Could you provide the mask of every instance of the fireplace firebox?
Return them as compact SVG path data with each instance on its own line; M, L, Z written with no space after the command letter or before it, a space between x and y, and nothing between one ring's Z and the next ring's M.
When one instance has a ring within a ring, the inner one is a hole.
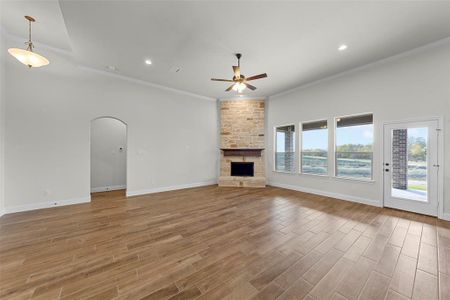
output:
M253 177L254 175L254 162L231 162L231 176L236 176Z

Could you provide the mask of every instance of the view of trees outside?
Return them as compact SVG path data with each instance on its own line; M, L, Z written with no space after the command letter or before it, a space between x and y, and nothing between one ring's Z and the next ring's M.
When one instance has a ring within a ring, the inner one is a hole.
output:
M342 177L368 179L372 179L373 124L336 128L336 175ZM301 171L306 174L315 174L324 175L328 173L328 129L319 129L317 130L310 130L302 132ZM283 142L285 138L283 133L277 133L276 139L277 143L275 157L277 170L283 170L284 162L286 155ZM289 155L294 155L294 153L289 153Z
M336 159L336 175L340 177L347 177L361 179L372 179L373 140L373 124L366 124L364 125L352 126L336 128L336 147L335 151Z
M276 141L275 164L275 170L279 171L290 172L296 171L295 170L294 160L295 161L295 139L290 139L291 143L294 143L294 144L290 144L292 149L286 149L286 140L289 136L286 134L290 134L291 138L294 133L293 132L289 133L277 130L276 133Z
M373 141L373 124L364 125L336 128L336 147L335 151L336 159L336 175L342 177L372 179ZM410 128L408 131L408 189L420 191L427 191L427 142L428 132L427 128ZM313 174L326 175L328 172L328 129L302 131L301 172L307 174ZM286 153L284 148L285 134L279 131L276 138L277 142L276 155L277 169L282 170L286 169L284 161L287 154L293 161L294 152L290 153Z
M328 129L320 129L305 131L302 132L302 142L301 165L301 169L302 173L308 174L312 174L325 175L328 173L328 161L327 157L328 153Z
M408 180L408 189L413 190L423 191L427 191L427 146L428 128L409 128L408 131L408 168L407 172Z

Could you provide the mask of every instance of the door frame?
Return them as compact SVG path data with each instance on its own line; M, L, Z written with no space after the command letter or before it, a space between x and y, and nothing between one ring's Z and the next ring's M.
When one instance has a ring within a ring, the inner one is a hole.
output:
M125 174L125 195L127 195L128 189L128 181L129 175L128 177L129 169L129 153L128 149L129 145L129 124L122 119L121 118L110 115L104 115L93 118L89 122L89 170L88 174L89 182L89 194L90 198L92 193L91 188L91 178L92 166L91 155L92 150L91 146L92 142L92 123L97 120L105 118L114 119L124 124L126 128L126 158L125 156L126 161L125 165L126 169Z
M442 219L444 218L443 204L444 196L444 168L445 164L444 157L445 159L444 144L444 117L440 116L441 117L426 117L414 118L402 119L394 121L387 121L383 122L381 133L382 160L382 164L381 166L383 169L386 156L385 149L385 129L386 125L392 125L404 123L424 122L429 121L437 121L437 162L439 166L438 170L437 179L437 192L436 190L438 204L437 213L437 218ZM382 189L383 197L382 206L385 207L385 187L385 173L383 170L382 183Z

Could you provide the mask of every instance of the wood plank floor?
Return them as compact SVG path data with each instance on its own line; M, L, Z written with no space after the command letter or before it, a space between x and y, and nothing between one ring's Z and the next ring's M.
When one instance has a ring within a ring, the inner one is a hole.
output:
M0 299L277 299L450 299L450 222L439 221L434 218L388 209L377 208L304 193L269 187L265 189L223 188L211 186L130 198L126 199L121 191L95 194L91 203L7 215L0 218Z

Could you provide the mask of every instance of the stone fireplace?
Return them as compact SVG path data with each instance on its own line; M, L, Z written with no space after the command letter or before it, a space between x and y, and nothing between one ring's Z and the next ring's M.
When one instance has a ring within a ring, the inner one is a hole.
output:
M265 142L264 131L265 104L264 100L227 100L220 103L220 109L221 129L220 133L221 139L221 150L220 167L219 186L242 187L265 187L266 181L264 163L264 146Z

